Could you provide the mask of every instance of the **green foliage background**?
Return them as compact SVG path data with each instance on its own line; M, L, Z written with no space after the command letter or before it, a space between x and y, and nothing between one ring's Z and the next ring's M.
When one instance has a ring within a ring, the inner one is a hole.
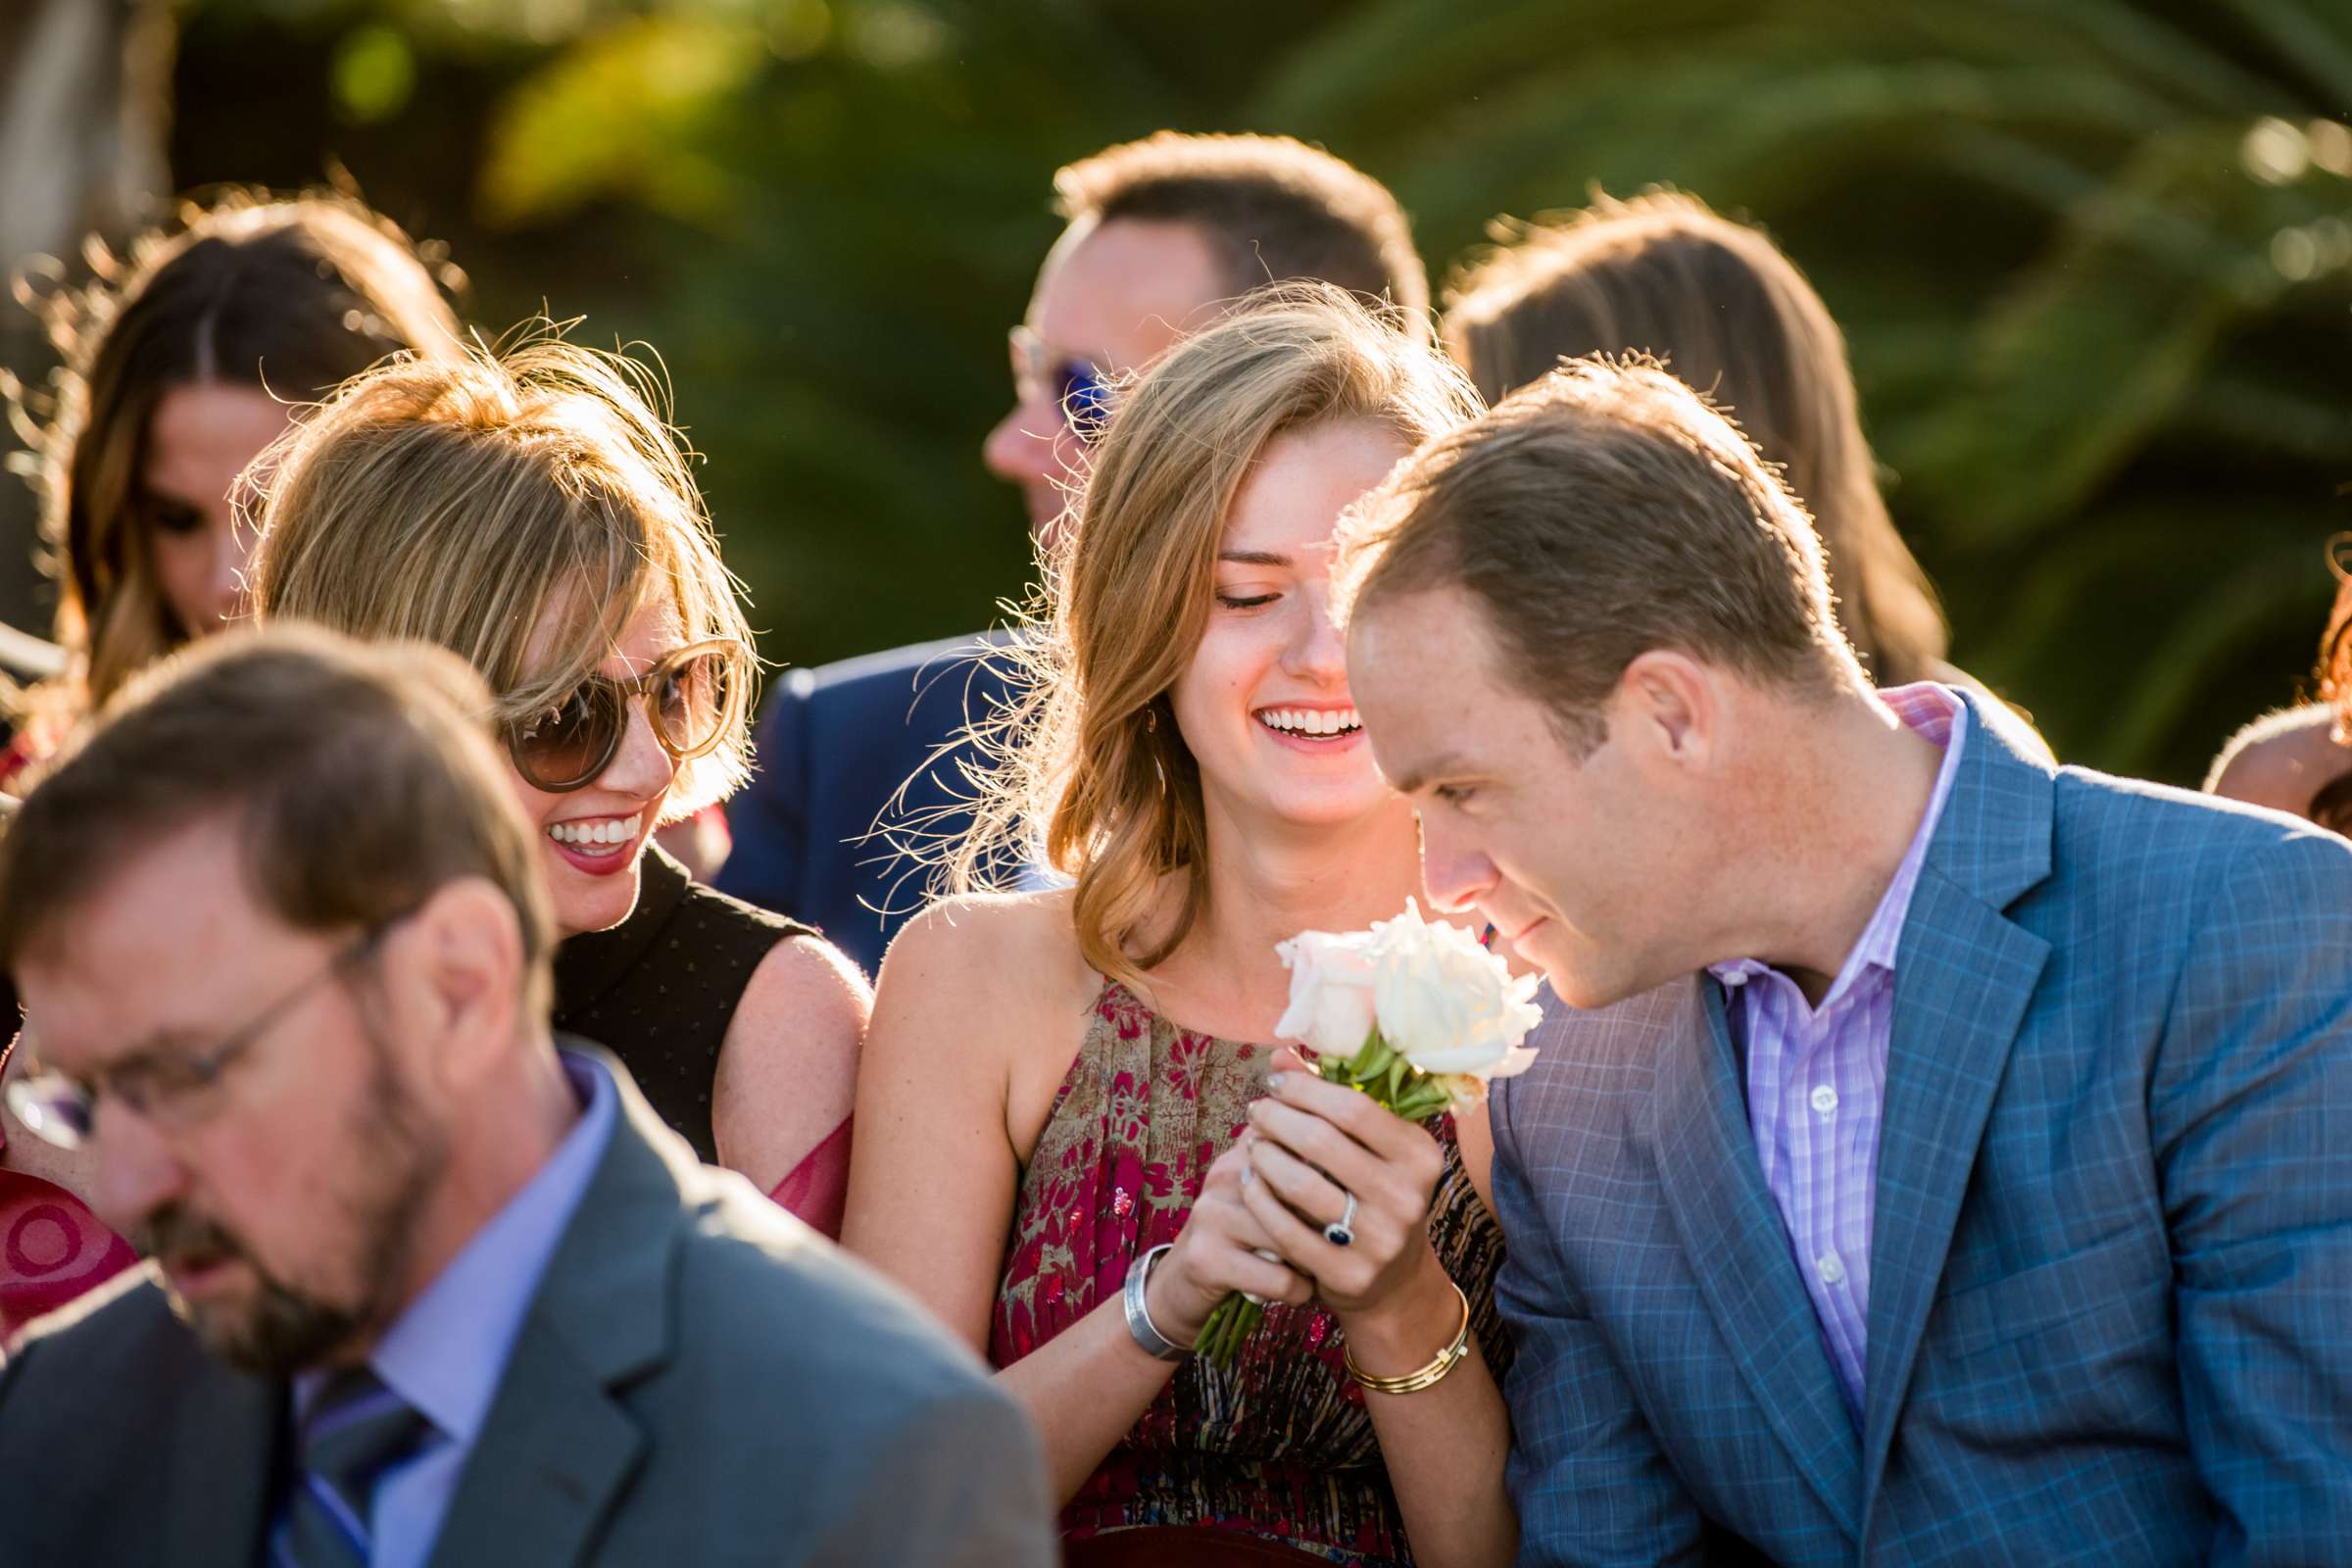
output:
M1047 183L1057 164L1156 127L1286 131L1329 146L1396 187L1439 276L1504 213L1526 216L1668 181L1764 222L1806 267L1847 330L1896 515L1945 593L1959 662L2033 710L2064 759L2187 782L2237 721L2295 695L2331 594L2324 544L2352 517L2339 486L2352 472L2352 3L2312 0L187 0L176 75L175 178L299 184L336 167L414 231L446 240L474 282L466 314L491 332L544 307L593 342L641 341L660 353L771 660L807 662L979 626L1024 582L1028 552L1016 502L980 469L978 444L1008 399L1003 341L1054 233Z

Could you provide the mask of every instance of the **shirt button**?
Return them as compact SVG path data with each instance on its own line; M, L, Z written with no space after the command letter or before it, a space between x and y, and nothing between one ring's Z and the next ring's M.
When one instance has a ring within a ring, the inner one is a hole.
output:
M1834 1287L1842 1283L1846 1277L1846 1270L1841 1260L1835 1251L1823 1253L1816 1261L1819 1277L1826 1284Z
M1815 1087L1812 1091L1809 1100L1812 1109L1820 1115L1826 1117L1834 1113L1839 1102L1838 1095L1832 1086L1826 1084Z

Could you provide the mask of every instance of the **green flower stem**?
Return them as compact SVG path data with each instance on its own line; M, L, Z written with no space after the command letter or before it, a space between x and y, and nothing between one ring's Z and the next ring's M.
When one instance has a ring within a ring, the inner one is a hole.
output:
M1255 1330L1263 1315L1263 1308L1237 1293L1229 1296L1213 1309L1196 1343L1196 1354L1222 1368L1229 1367L1244 1339Z
M1264 1316L1264 1307L1242 1297L1234 1312L1220 1347L1223 1364L1229 1365L1237 1357L1243 1343L1256 1331Z

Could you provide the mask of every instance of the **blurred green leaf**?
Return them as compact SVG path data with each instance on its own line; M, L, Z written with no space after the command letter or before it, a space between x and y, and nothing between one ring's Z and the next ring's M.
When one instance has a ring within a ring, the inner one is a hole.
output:
M2300 0L2220 0L2219 9L2235 14L2246 29L2268 47L2278 67L2315 84L2338 106L2352 106L2352 24L2341 6L2311 5Z
M338 48L333 65L335 95L348 118L361 122L373 122L391 118L407 105L416 88L416 62L406 36L387 24L373 24L353 30Z
M729 109L731 98L754 80L768 58L762 28L747 20L674 13L621 22L582 42L517 86L493 123L479 183L483 210L491 222L512 225L562 215L592 197L620 196L671 217L722 227L742 194L724 169L694 146L702 133Z

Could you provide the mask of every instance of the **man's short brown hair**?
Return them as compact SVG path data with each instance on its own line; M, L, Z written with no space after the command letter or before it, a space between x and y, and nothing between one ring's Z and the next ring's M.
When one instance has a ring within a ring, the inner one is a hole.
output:
M1581 759L1607 738L1601 709L1636 657L1668 648L1782 689L1825 691L1862 676L1832 613L1819 543L1801 506L1727 418L1648 359L1572 362L1503 401L1479 419L1426 444L1361 506L1344 543L1341 597L1345 613L1383 597L1456 586L1483 605L1502 675L1552 710L1564 740Z
M366 645L318 628L290 624L213 637L154 665L120 691L89 737L51 765L0 837L0 967L13 968L78 901L158 841L216 816L234 821L242 840L248 890L262 907L301 931L368 928L413 910L444 884L469 875L493 882L514 906L522 932L526 1006L545 1012L552 922L531 836L483 724L491 699L480 678L456 655L416 643Z
M1428 333L1429 284L1401 207L1386 186L1337 157L1287 136L1187 134L1164 130L1148 138L1117 145L1059 170L1054 178L1058 214L1067 220L1161 221L1192 223L1207 238L1220 263L1223 282L1235 297L1271 282L1323 280L1400 309L1415 335Z

